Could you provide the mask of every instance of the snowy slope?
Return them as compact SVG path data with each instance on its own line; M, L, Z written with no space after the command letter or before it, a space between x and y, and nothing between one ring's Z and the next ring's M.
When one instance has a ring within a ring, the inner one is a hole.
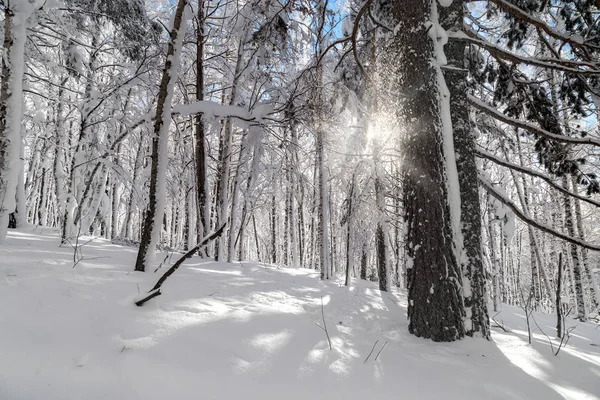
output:
M163 295L138 308L132 302L139 291L149 290L159 273L133 273L135 250L97 239L83 246L84 259L73 268L73 250L67 247L59 248L56 232L38 227L10 232L6 245L0 247L0 400L169 399L438 399L600 399L600 346L600 329L590 324L578 324L566 349L554 358L544 335L536 335L533 346L526 345L526 330L522 312L507 306L498 317L512 333L494 331L494 343L473 338L446 345L412 337L407 331L405 294L381 294L373 284L354 281L358 285L347 289L334 280L323 284L312 270L277 269L250 263L232 264L218 263L192 258L163 286ZM535 315L539 325L551 336L555 322L551 316ZM329 350L326 336L322 328L321 298L333 350ZM372 355L365 360L376 342Z

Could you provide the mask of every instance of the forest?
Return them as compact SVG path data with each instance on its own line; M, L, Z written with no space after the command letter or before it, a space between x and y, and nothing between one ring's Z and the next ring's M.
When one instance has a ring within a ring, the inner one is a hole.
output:
M493 330L508 330L498 316L505 305L523 313L530 345L537 322L529 316L546 315L551 326L540 330L559 351L573 335L574 324L600 324L600 218L595 214L600 204L600 0L0 0L0 21L3 45L0 90L0 248L8 257L19 232L52 230L54 250L70 253L72 271L87 268L85 252L97 242L124 248L136 256L127 259L126 274L144 274L135 301L138 313L162 300L161 285L189 273L185 266L199 259L225 265L258 265L314 271L320 281L347 287L372 284L375 290L406 295L406 317L399 311L395 318L406 323L409 334L436 342L490 340ZM333 348L321 295L322 328Z

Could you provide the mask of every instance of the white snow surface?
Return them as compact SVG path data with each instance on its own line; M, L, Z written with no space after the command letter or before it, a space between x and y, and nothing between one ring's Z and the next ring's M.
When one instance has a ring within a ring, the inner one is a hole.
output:
M533 344L528 346L525 320L519 308L505 306L495 320L503 322L509 333L494 328L492 343L479 338L450 343L436 343L411 336L407 331L405 293L380 293L374 283L353 280L353 286L346 288L336 279L321 283L315 270L281 268L248 262L228 264L192 257L163 285L162 294L139 309L132 302L139 292L148 291L167 266L155 273L133 273L136 249L118 246L97 238L82 247L84 259L73 268L73 249L59 246L58 233L50 228L26 227L9 233L6 245L0 246L0 400L169 399L395 399L600 399L600 327L591 323L566 322L568 327L577 325L567 346L555 358L544 335L535 327ZM537 323L549 336L553 336L554 316L534 313ZM329 350L325 333L317 325L322 325L321 300L333 350ZM365 360L376 342L372 355Z

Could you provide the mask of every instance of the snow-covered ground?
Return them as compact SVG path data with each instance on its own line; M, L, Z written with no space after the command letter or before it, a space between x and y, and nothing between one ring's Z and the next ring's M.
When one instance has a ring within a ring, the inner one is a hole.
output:
M600 399L600 327L569 320L568 326L576 326L568 345L555 358L544 335L535 329L534 345L528 345L525 321L521 310L506 305L496 320L502 320L510 334L494 328L493 343L476 338L442 344L416 338L407 332L405 295L380 293L372 283L354 281L355 286L346 289L339 281L320 282L315 272L303 269L281 269L252 263L220 264L193 257L164 284L162 294L139 309L132 300L152 286L161 273L133 273L135 249L122 247L97 238L82 248L84 258L73 268L73 250L68 246L59 249L56 231L37 227L10 232L6 246L0 246L0 400L173 399L363 399ZM535 313L536 322L550 336L554 336L554 317ZM321 300L333 351L329 347L323 327Z

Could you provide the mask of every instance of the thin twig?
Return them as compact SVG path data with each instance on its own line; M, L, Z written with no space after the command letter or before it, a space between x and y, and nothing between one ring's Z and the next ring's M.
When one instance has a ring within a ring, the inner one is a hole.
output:
M373 352L378 342L378 341L377 339L373 346L370 352L364 361L364 363L366 363Z
M380 350L377 354L374 360L375 361L376 361L381 353L384 349L388 343L387 341L386 341Z
M326 324L324 313L323 297L321 295L321 304L322 318L324 327L323 330L325 331L326 335L329 345L330 350L332 350L332 346L330 338Z

